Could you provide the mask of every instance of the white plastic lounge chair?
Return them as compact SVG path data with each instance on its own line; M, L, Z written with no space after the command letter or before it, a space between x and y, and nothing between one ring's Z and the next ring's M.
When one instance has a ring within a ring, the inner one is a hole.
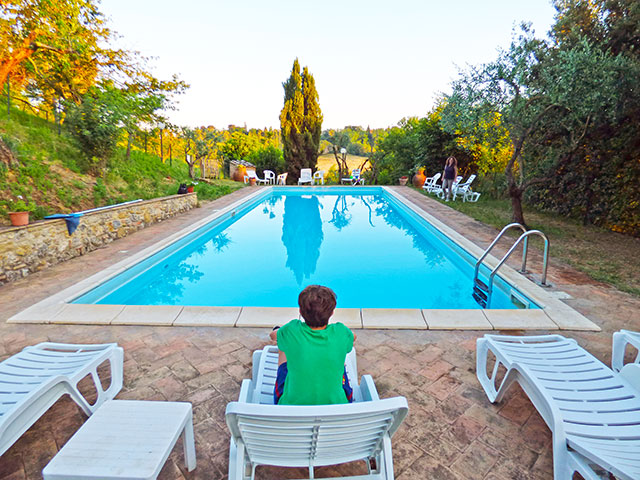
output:
M308 183L311 185L313 184L312 171L311 169L307 168L303 169L301 169L300 173L300 177L298 181L298 185Z
M463 198L463 202L477 202L481 195L481 193L480 192L476 192L469 189L468 191L464 193Z
M552 431L554 480L571 480L577 471L585 480L600 480L607 477L599 475L598 470L610 471L619 480L640 479L640 364L627 364L618 375L578 345L575 340L556 335L534 336L510 336L487 335L477 340L477 376L491 402L499 402L512 382L519 383ZM490 378L487 374L487 361L489 351L497 358ZM497 389L496 382L500 364L507 370Z
M633 363L640 364L640 333L626 330L621 330L613 334L612 363L612 369L617 372L620 372L624 366L624 358L627 345L633 346L638 352Z
M341 183L344 184L350 184L354 186L359 185L364 185L364 180L361 176L361 173L360 169L353 169L350 177L345 177L341 179Z
M231 434L229 468L229 480L254 479L256 466L309 467L309 478L314 478L314 467L364 460L369 466L369 475L349 478L393 480L393 464L391 446L391 438L408 412L406 398L400 397L380 400L371 377L363 374L360 385L353 385L355 403L340 405L304 406L273 405L273 387L277 365L278 349L272 346L253 353L253 378L243 380L239 400L227 404L226 419ZM347 372L354 383L357 378L354 350L346 361ZM375 460L375 468L371 467L370 459Z
M442 199L446 198L445 197L444 189L441 183L440 185L436 185L436 187L429 193L433 193L440 198ZM457 186L462 179L464 177L460 176L457 176L452 185L451 190L453 192L455 192Z
M431 193L431 190L437 187L436 182L440 179L441 175L441 173L437 173L431 177L427 177L427 178L424 183L422 188L428 192L426 193Z
M264 183L267 184L273 185L276 181L276 176L274 172L270 170L264 170L263 174L264 176Z
M465 182L459 183L456 187L452 189L453 193L453 199L455 202L457 194L463 197L463 201L465 201L465 197L468 192L471 192L471 185L477 176L473 173Z
M314 172L313 177L312 184L316 184L316 181L320 184L324 185L324 174L325 172L321 170Z
M288 172L284 172L286 173L279 174L277 177L277 185L286 185L286 181L288 174Z
M20 352L0 363L0 456L4 453L20 436L64 394L68 394L80 407L89 416L107 400L112 399L122 389L123 375L123 350L115 344L80 345L53 343L47 342L25 348ZM79 391L77 385L87 375L91 375L97 394L97 399L92 406ZM97 370L98 366L108 360L110 364L111 385L104 391Z

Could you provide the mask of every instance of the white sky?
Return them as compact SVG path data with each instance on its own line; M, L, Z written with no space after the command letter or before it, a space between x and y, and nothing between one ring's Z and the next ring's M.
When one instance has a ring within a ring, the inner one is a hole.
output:
M524 20L532 22L537 35L544 36L553 22L554 11L550 0L461 0L448 2L440 0L262 0L180 0L102 0L101 9L110 19L111 28L122 36L119 45L153 57L153 74L167 79L175 72L192 87L179 98L178 111L168 113L173 123L190 126L211 125L224 129L228 124L279 128L279 114L283 104L282 82L288 77L295 57L314 75L324 118L323 129L353 125L387 127L408 116L424 116L439 93L447 91L460 66L491 61L500 47L507 48L513 27Z

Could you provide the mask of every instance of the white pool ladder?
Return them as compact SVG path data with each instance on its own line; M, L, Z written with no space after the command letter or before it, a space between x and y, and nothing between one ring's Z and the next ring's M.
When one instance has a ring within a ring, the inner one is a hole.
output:
M498 270L507 260L520 243L523 242L523 254L520 272L525 274L528 249L528 237L532 235L537 235L544 239L543 268L541 282L542 285L546 285L546 280L548 261L549 245L549 241L546 235L538 230L531 230L527 231L525 227L519 223L511 223L503 228L493 241L477 261L475 265L473 292L473 297L479 305L485 308L490 308L491 300L493 289L494 278ZM503 235L509 230L516 227L524 231L490 273L487 285L479 279L479 269L483 261Z

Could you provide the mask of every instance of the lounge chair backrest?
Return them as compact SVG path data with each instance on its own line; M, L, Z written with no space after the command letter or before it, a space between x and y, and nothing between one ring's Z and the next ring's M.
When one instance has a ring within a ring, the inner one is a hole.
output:
M40 416L64 394L69 394L87 415L91 415L105 401L113 398L122 389L123 373L123 350L115 344L87 345L62 344L45 342L25 349L0 363L0 456L4 453ZM78 390L77 383L90 374L98 395L94 403L90 404ZM111 367L111 385L105 390L102 385L96 368L108 360Z
M300 174L300 180L303 181L311 181L312 179L312 170L307 168L303 169L301 169Z
M357 179L361 178L360 177L361 172L360 169L353 169L352 172L352 178Z
M468 186L470 186L473 181L475 180L476 176L475 174L472 174L467 180L459 185L459 187Z
M317 170L319 171L314 172L313 177L315 179L323 179L324 177L324 173L326 173L322 170Z
M292 467L302 467L330 465L371 458L383 449L383 440L386 434L393 435L408 412L407 401L402 396L388 399L341 405L298 406L262 405L234 402L228 404L226 414L227 424L236 443L243 442L247 456L252 463Z

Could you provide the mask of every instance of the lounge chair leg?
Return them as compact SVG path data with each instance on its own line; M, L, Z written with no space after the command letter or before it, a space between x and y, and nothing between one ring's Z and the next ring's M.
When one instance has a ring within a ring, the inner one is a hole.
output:
M194 440L193 421L193 417L191 412L186 422L183 432L183 443L185 462L188 471L193 471L196 467L196 456Z

